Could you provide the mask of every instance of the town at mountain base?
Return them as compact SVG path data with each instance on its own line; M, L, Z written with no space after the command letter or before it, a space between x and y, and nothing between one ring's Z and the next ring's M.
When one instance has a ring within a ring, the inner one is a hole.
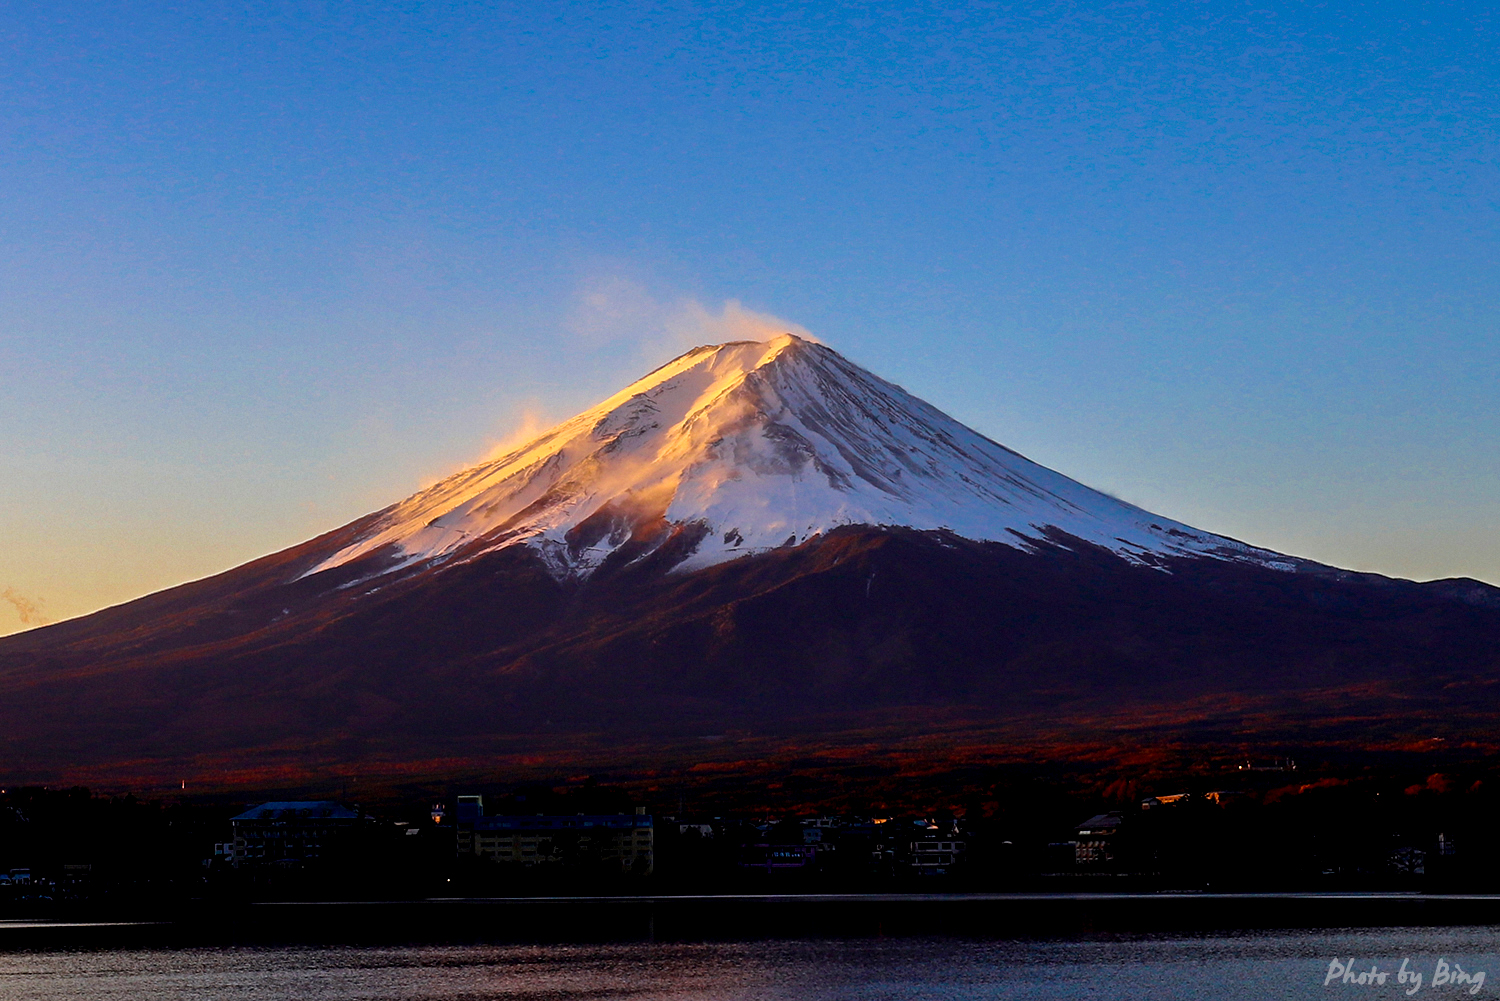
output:
M1186 527L1102 495L1004 449L820 346L792 339L696 350L534 442L330 534L219 575L84 617L0 640L0 772L7 781L70 781L117 789L174 775L201 785L286 784L354 768L399 777L529 760L587 772L616 762L672 770L721 759L730 746L752 755L803 745L848 758L913 741L937 757L988 746L1080 747L1121 741L1232 747L1287 743L1396 748L1414 741L1486 742L1500 720L1500 590L1469 580L1417 583L1337 570Z

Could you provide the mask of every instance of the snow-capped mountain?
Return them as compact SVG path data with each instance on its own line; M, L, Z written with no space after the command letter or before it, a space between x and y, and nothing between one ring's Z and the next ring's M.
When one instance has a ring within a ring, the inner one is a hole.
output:
M1021 549L1058 532L1107 548L1128 561L1156 565L1165 557L1195 556L1249 562L1290 572L1300 561L1171 521L1094 490L999 445L902 389L871 374L825 346L787 333L766 342L744 341L694 348L599 404L502 456L464 470L381 512L360 538L308 572L317 573L378 552L390 557L381 570L466 559L518 543L534 548L559 576L586 576L611 556L637 560L675 538L683 571L796 544L847 524L948 531L973 540L1000 542Z
M1113 719L1128 732L1184 741L1417 741L1443 734L1452 746L1495 732L1500 674L1500 590L1466 579L1418 583L1349 572L1243 545L1145 512L1025 459L816 343L788 336L697 348L518 449L453 476L396 505L242 566L86 616L0 639L0 781L116 784L300 782L375 768L407 777L458 769L491 774L505 754L587 773L632 746L644 761L694 764L706 734L772 734L779 755L799 739L860 748L941 733L937 746L1028 744L1044 733L1066 745Z

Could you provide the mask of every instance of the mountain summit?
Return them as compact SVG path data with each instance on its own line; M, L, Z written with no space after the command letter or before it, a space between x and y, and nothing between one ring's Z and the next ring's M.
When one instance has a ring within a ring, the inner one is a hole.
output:
M836 744L841 761L910 740L964 758L964 747L1067 745L1113 733L1241 748L1270 740L1383 746L1442 735L1454 746L1494 731L1500 670L1500 591L1469 579L1415 583L1327 567L1179 525L1086 487L997 444L819 344L790 336L696 348L531 442L320 537L214 576L68 621L0 639L0 781L83 782L129 788L165 779L197 785L321 783L331 774L432 775L491 769L498 754L584 774L626 759L669 768L757 752L699 740L724 734L782 749Z
M382 571L465 559L509 545L528 544L560 575L586 576L609 560L629 563L665 548L684 571L804 542L841 526L860 525L937 530L1026 549L1058 533L1103 547L1129 561L1160 566L1167 557L1208 556L1294 571L1296 561L1151 514L1056 473L987 438L820 344L787 333L766 342L744 341L694 348L597 405L506 454L458 473L380 513L358 540L311 569L310 574L379 554Z

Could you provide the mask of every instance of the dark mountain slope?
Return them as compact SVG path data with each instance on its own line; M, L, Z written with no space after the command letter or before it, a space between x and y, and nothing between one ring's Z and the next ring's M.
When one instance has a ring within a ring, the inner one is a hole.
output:
M0 641L0 728L7 773L44 774L82 763L183 760L210 753L251 757L265 749L337 745L431 759L493 738L615 732L649 740L736 729L825 732L871 713L944 706L982 726L1013 718L1048 718L1054 725L1132 706L1147 707L1169 736L1173 709L1203 700L1379 689L1406 698L1392 712L1428 714L1494 712L1500 674L1500 614L1494 589L1470 582L1419 584L1365 575L1286 573L1246 564L1184 558L1166 572L1127 563L1106 550L1061 537L1035 554L939 533L847 528L796 546L687 573L665 573L645 562L562 582L525 546L496 550L468 563L391 580L373 594L351 586L346 568L283 584L297 557L251 565L236 582L218 578L107 611L109 632L68 623Z

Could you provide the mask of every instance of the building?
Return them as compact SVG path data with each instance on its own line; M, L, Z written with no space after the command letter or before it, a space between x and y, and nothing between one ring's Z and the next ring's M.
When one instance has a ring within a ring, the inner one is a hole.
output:
M910 864L913 872L919 875L943 875L949 872L966 848L966 842L954 839L950 836L946 838L934 837L913 841L910 846Z
M1117 859L1120 827L1124 818L1118 811L1094 816L1083 822L1075 831L1074 854L1075 866L1086 869L1096 869L1112 867Z
M739 868L747 870L763 870L767 872L805 869L815 863L817 850L815 845L772 844L760 843L740 845L739 854Z
M1191 793L1176 793L1174 794L1163 794L1143 799L1140 805L1143 810L1186 803L1191 799Z
M642 806L633 814L597 815L484 815L482 796L459 796L456 805L456 847L459 855L532 866L541 863L575 863L589 860L601 863L607 868L617 867L623 872L644 875L654 871L654 822Z
M349 852L358 830L366 819L359 813L332 801L280 801L264 803L230 819L234 834L232 844L216 845L216 853L230 858L234 867L266 865L297 866L333 862Z

